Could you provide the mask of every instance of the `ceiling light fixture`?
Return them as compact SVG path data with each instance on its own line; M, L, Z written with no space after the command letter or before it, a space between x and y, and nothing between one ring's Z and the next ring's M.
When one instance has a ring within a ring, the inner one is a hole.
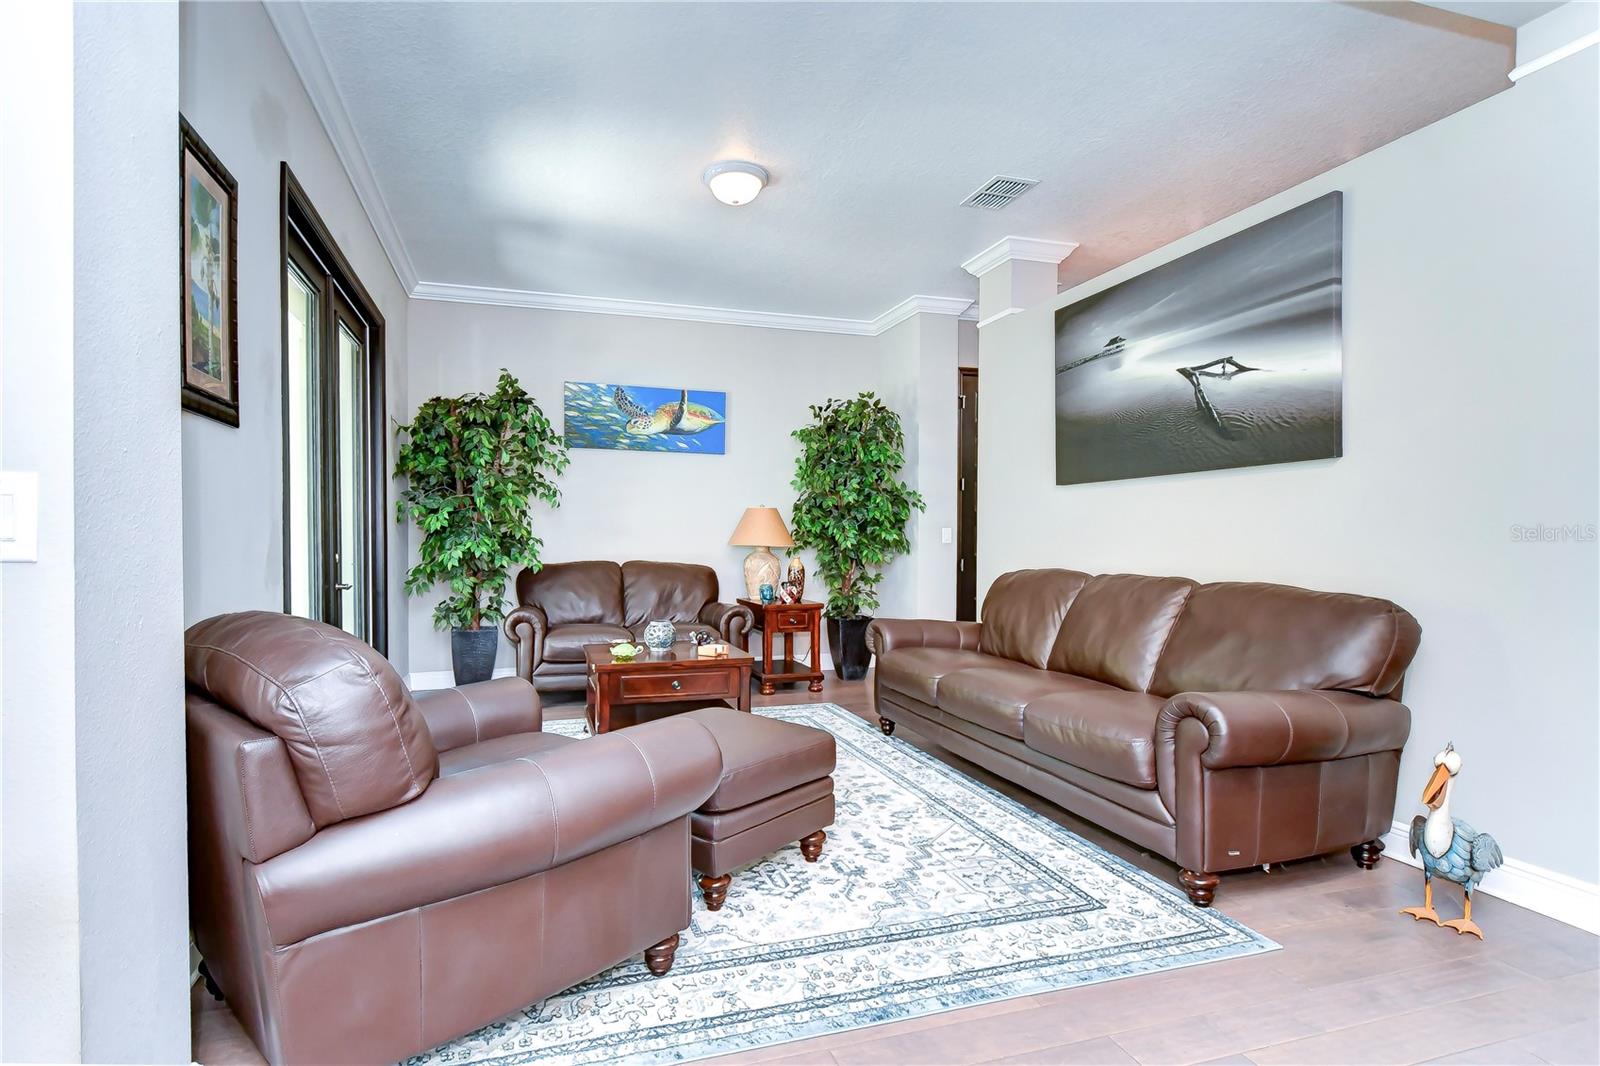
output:
M714 163L704 171L703 179L716 199L725 205L738 206L751 202L768 183L769 173L759 165L747 161L729 160Z

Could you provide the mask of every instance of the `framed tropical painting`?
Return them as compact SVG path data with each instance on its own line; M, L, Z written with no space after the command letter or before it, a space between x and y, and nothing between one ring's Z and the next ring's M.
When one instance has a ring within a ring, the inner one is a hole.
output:
M180 201L181 303L181 399L182 407L236 427L240 423L237 354L237 182L180 114L180 169L182 188Z
M726 444L727 399L725 392L608 383L568 381L564 387L564 436L569 447L696 454L725 454Z

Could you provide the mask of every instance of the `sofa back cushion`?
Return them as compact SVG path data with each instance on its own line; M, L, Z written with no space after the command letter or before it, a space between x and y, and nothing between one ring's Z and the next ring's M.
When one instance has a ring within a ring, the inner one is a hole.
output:
M630 561L622 564L623 625L633 627L659 618L676 622L695 622L703 606L717 599L719 581L711 567L697 564L645 561Z
M1184 578L1117 574L1097 576L1089 580L1071 605L1048 658L1048 669L1079 675L1135 692L1148 692L1160 655L1196 583Z
M256 611L217 616L191 626L185 636L185 672L189 688L282 739L308 812L319 828L358 816L388 809L421 795L437 773L437 753L423 717L394 668L370 646L332 626L288 615Z
M1164 696L1190 691L1338 689L1375 696L1392 694L1415 654L1420 640L1420 626L1412 615L1388 600L1262 583L1222 582L1201 586L1194 592L1159 662L1151 691Z
M1089 579L1088 574L1064 569L1036 569L1015 571L1001 575L991 586L984 600L979 651L1044 669L1065 615Z
M541 608L551 626L576 623L603 623L621 625L623 616L621 567L613 561L581 561L545 565L540 570L525 569L518 575L516 586L518 602Z

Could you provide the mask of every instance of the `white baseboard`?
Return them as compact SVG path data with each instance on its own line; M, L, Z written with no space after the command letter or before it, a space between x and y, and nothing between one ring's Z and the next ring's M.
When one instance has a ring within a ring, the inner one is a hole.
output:
M1477 890L1592 933L1600 934L1600 884L1592 883L1512 858L1507 858L1501 867L1487 875ZM1422 864L1409 853L1409 823L1394 821L1392 830L1384 836L1385 856L1419 868Z
M436 670L434 671L417 671L406 676L407 686L414 691L422 691L454 687L454 676L452 670ZM514 676L516 670L512 667L497 667L492 675L496 678ZM824 649L820 657L821 668L825 673L832 670L831 658Z

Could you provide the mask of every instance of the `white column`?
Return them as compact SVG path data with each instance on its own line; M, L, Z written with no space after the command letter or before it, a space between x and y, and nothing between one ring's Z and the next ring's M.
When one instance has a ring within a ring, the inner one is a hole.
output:
M1012 236L1002 238L961 265L979 281L978 325L980 329L997 320L1054 298L1057 293L1057 267L1078 246L1074 243Z

